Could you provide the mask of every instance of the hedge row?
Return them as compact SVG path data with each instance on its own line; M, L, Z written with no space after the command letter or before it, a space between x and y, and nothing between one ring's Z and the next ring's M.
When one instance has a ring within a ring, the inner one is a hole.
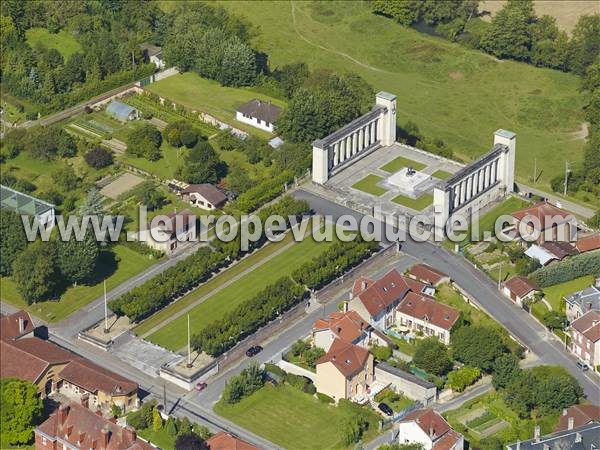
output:
M210 324L199 333L192 337L192 345L196 350L205 352L213 356L217 356L223 353L273 319L300 302L306 295L304 288L293 282L290 278L285 277L268 286L252 298L244 302L224 317Z
M239 196L236 201L236 205L241 211L248 212L254 211L266 203L272 200L284 192L286 184L290 184L294 178L293 173L289 171L285 171L277 176L272 178L268 178Z
M242 254L239 239L228 243L215 241L216 252L204 246L190 256L180 261L176 265L128 292L122 296L110 302L110 308L116 315L127 315L131 321L136 322L152 314L165 306L175 298L186 293L208 278L218 269L232 262L235 258L239 258ZM308 204L304 201L296 200L288 196L260 211L257 215L261 218L266 215L279 214L285 217L301 215L309 211ZM262 238L256 243L249 250L264 243L264 233ZM289 226L290 220L285 223Z
M600 251L595 251L576 255L543 268L539 269L532 273L530 277L538 286L542 288L566 282L576 278L588 275L600 276Z
M355 240L348 242L339 242L334 244L326 251L309 262L305 263L292 273L292 278L299 283L305 285L311 290L321 288L336 278L361 262L379 249L379 244L375 241L364 241L359 234Z

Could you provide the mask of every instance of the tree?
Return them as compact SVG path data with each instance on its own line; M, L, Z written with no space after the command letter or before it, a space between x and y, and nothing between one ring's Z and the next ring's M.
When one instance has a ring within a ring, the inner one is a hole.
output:
M600 228L600 209L598 210L597 210L593 217L589 220L589 225L597 229Z
M257 69L256 66L256 59L253 50L246 44L236 37L234 37L224 45L220 72L218 78L222 85L235 87L252 85L255 81Z
M93 274L99 255L99 246L92 232L88 232L82 241L76 240L74 234L69 241L58 241L57 247L58 265L63 276L72 283L76 284L84 280Z
M194 147L195 145L198 141L198 136L193 130L189 129L183 129L181 132L180 136L181 142L185 147L190 148Z
M259 368L258 364L254 363L245 369L238 375L230 378L226 384L222 395L224 403L237 403L243 398L250 395L262 387L265 381L264 371Z
M0 275L5 276L12 274L12 264L21 252L26 249L28 241L24 229L21 217L15 212L4 208L0 210Z
M303 144L286 143L286 142L279 147L275 153L275 161L279 167L280 167L284 170L288 170L293 171L297 176L305 175L308 169L310 168L312 160L312 152L310 146Z
M233 160L229 165L228 169L227 182L227 187L232 191L238 194L238 195L243 193L250 189L254 184L254 183L248 174L246 169L236 160Z
M392 355L392 349L388 346L384 345L384 346L375 345L370 348L371 352L374 356L376 360L381 361L387 361Z
M16 258L13 264L13 279L17 286L18 291L26 302L30 304L48 299L55 291L58 278L58 273L56 265L56 254L54 242L37 242L30 245Z
M397 22L405 26L409 26L418 21L420 16L422 3L417 0L397 0L393 1L385 0L375 0L373 3L373 12L393 18Z
M79 214L82 216L101 216L103 212L102 200L103 202L102 196L100 192L96 187L92 187L88 192L88 194L84 202L79 209Z
M483 36L481 41L481 45L484 50L500 58L511 58L519 60L527 60L529 57L529 49L531 44L530 25L535 18L530 0L520 1L508 2L493 18L491 25Z
M168 435L173 437L177 436L177 427L175 421L172 417L169 417L166 422L165 429Z
M480 369L466 366L465 366L457 370L453 371L448 374L447 381L448 386L455 392L463 392L465 388L473 384L480 377L481 373Z
M99 169L109 166L113 163L113 156L111 151L105 148L100 146L96 146L85 153L84 159L88 165L94 168Z
M500 356L494 361L493 368L492 384L496 390L502 389L509 385L513 381L521 375L521 370L519 367L519 359L515 356L511 354L505 354Z
M594 63L600 53L600 14L586 15L580 17L572 33L571 48L571 60L570 64L573 71L578 74L585 74L586 68Z
M436 375L444 375L452 369L452 361L450 360L446 346L433 336L422 340L418 343L413 360L415 365L429 373Z
M144 157L152 162L160 159L160 148L162 141L162 135L155 127L148 123L143 123L135 127L126 137L127 153L139 157Z
M506 351L502 336L497 330L488 327L480 326L466 326L458 329L451 335L451 345L453 356L458 360L470 366L479 368L487 372L491 371L495 360Z
M549 329L553 330L557 329L561 330L565 328L567 321L566 315L560 311L552 310L553 311L548 311L544 313L543 318L543 322Z
M224 166L218 155L209 142L201 140L195 145L184 158L184 162L178 169L178 176L188 183L200 184L201 183L208 183L215 184L224 174Z
M152 211L158 209L164 205L166 198L161 191L158 190L154 182L147 180L142 183L133 189L132 192L133 195L139 203L146 206L149 211Z
M153 408L152 417L152 427L153 431L157 432L161 430L163 425L163 420L157 408Z
M117 405L114 403L112 403L111 406L111 415L115 418L116 418L120 417L123 413L122 408Z
M29 444L33 438L33 429L40 418L43 411L43 403L38 393L37 386L27 381L8 378L2 378L0 382L0 441L5 444L14 445L22 445Z
M190 432L188 433L178 435L175 441L175 450L208 450L208 447L204 441L195 433Z
M54 184L60 188L63 192L67 192L76 190L79 184L80 180L72 166L65 165L52 172L51 177Z

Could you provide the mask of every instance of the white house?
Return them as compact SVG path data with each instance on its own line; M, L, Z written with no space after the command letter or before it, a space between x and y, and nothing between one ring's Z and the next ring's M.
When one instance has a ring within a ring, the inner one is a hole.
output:
M413 443L422 445L424 450L458 450L464 448L464 437L459 433L453 430L446 420L438 413L432 409L420 409L412 412L406 416L399 423L398 444L405 444Z
M142 43L140 47L145 60L149 62L154 64L157 68L157 69L161 70L165 68L165 63L163 59L162 52L162 47L147 43Z
M219 190L211 184L203 183L205 184L192 184L185 188L180 193L184 201L188 201L193 206L199 207L210 211L223 207L227 201L227 197Z
M168 255L170 255L185 242L193 239L196 235L196 217L189 210L185 210L178 213L172 213L166 216L168 220L159 221L153 220L150 226L139 232L139 240L152 248L163 252Z
M274 105L270 102L260 101L262 100L254 99L249 102L240 106L236 110L236 120L247 124L265 131L272 132L274 131L274 124L279 117L282 111L280 107Z

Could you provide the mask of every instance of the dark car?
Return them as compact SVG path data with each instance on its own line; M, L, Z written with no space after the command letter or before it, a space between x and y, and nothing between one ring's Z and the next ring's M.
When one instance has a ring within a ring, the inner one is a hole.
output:
M256 355L262 351L263 349L262 347L257 345L257 346L250 347L246 352L246 356L248 357L252 357Z
M383 412L384 414L388 416L392 416L393 415L393 411L390 406L384 403L380 403L378 406L379 410Z

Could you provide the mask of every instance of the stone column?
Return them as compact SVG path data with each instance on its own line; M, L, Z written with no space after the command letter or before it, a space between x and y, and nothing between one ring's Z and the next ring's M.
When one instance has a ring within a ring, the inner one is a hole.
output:
M493 174L493 181L495 184L498 180L498 170L499 160L495 160L493 164L493 169L494 167Z
M371 137L370 135L371 144L375 142L376 141L375 134L376 128L376 124L377 123L373 122L370 124L371 130Z
M469 200L470 200L472 196L472 178L473 177L469 176L466 181L466 192L467 190L466 199Z
M478 188L478 193L480 193L483 191L484 187L484 172L482 169L478 171L478 181L479 179Z
M453 189L453 200L454 208L457 208L459 204L459 187L457 186L456 185Z
M345 139L346 153L348 158L353 157L352 144L351 136L347 136Z
M337 144L332 144L333 149L334 153L334 160L333 167L337 166L339 163L340 162L339 157L339 153Z

